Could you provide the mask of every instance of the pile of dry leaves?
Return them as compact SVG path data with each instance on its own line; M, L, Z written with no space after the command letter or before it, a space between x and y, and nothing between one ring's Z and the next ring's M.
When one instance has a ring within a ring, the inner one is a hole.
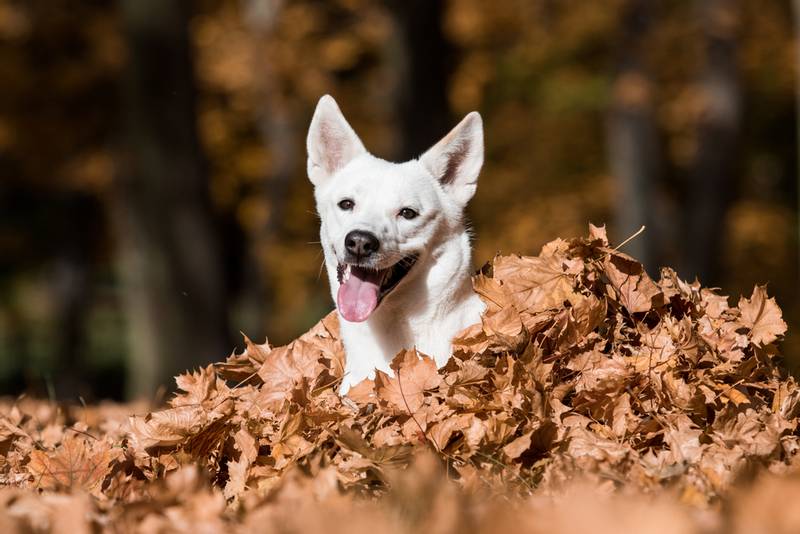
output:
M793 477L799 445L800 388L778 365L775 344L787 329L777 305L760 286L732 307L717 291L681 281L671 269L663 269L656 283L637 261L610 247L603 228L591 227L589 238L551 241L537 257L498 256L475 277L475 288L489 306L482 323L467 329L455 340L455 357L440 371L429 357L406 350L393 361L394 377L383 373L353 388L346 399L337 395L344 357L334 313L291 344L277 348L246 342L246 350L222 363L176 377L180 391L166 409L127 420L125 406L59 410L49 404L20 401L3 407L0 422L0 481L11 488L0 493L6 512L0 524L55 527L54 517L74 515L76 525L149 531L192 529L292 523L298 529L322 528L346 519L348 531L370 528L380 519L389 531L404 532L423 528L449 532L467 525L490 532L499 513L509 521L528 516L532 531L556 531L576 518L555 504L569 494L587 505L597 498L581 497L580 488L628 496L629 512L658 509L649 498L659 498L666 517L686 519L686 533L731 530L755 519L737 519L732 503L760 492L736 496L734 482L760 471L784 475L778 482L761 482L756 488L800 494L800 482ZM617 498L593 510L602 515L622 501Z

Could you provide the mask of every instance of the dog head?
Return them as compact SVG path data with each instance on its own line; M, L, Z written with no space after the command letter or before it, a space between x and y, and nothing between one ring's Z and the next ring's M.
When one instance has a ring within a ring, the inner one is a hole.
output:
M314 186L317 210L321 220L321 240L334 296L340 313L347 321L358 322L366 320L380 303L414 275L414 267L425 256L442 233L462 228L464 208L475 192L479 173L483 160L483 141L482 120L477 112L470 113L449 133L418 159L402 163L391 163L369 154L331 96L326 95L320 99L312 119L307 139L308 175Z

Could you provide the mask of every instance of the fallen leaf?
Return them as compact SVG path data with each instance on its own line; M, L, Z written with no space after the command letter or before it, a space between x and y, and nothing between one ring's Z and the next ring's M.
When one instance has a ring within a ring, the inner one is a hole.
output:
M52 490L74 491L79 490L90 492L96 489L110 472L110 463L116 456L109 444L104 441L97 441L92 445L88 445L85 439L68 433L59 447L53 451L42 451L36 450L31 452L28 469L33 478L35 487Z
M438 387L441 382L441 378L437 371L437 367L434 361L427 356L420 356L413 350L400 352L391 364L395 371L395 376L390 376L380 371L376 372L375 388L378 398L386 402L392 407L400 411L413 414L419 410L423 404L425 391Z
M741 312L741 323L750 330L750 336L754 343L760 346L767 345L775 341L787 331L787 324L783 321L781 311L774 298L767 298L765 286L756 286L750 299L741 298L739 302L738 307Z
M619 295L619 299L623 306L631 313L645 312L650 310L653 306L654 300L661 295L661 291L644 270L641 264L629 257L620 253L614 253L609 256L605 262L605 273L614 289Z

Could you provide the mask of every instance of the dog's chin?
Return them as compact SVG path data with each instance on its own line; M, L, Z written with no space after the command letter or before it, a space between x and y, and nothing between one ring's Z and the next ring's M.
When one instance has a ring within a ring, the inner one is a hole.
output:
M350 322L361 322L366 320L374 311L402 282L413 268L417 261L418 255L412 254L404 257L389 267L381 268L350 263L339 263L337 267L337 279L340 285L337 296L337 306L341 315Z

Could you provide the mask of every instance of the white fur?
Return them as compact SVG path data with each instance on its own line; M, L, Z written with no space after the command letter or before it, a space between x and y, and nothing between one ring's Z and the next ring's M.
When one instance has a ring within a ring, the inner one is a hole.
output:
M341 113L333 98L327 95L320 99L311 123L307 140L309 177L314 185L317 209L321 219L320 235L334 302L339 288L337 266L344 261L344 236L353 229L373 232L381 243L376 265L384 269L408 254L419 254L418 260L398 286L386 296L367 320L360 323L348 322L340 315L341 333L346 351L345 377L340 389L342 395L364 378L374 378L375 368L390 373L389 363L401 349L414 347L433 358L442 367L451 356L451 340L456 333L479 320L485 305L472 289L470 238L464 222L464 208L474 193L483 159L482 122L479 113L471 112L446 136L418 159L398 164L385 161L369 154ZM415 210L421 215L409 221L398 215L405 206ZM344 198L352 199L356 206L350 211L341 210L337 204Z

